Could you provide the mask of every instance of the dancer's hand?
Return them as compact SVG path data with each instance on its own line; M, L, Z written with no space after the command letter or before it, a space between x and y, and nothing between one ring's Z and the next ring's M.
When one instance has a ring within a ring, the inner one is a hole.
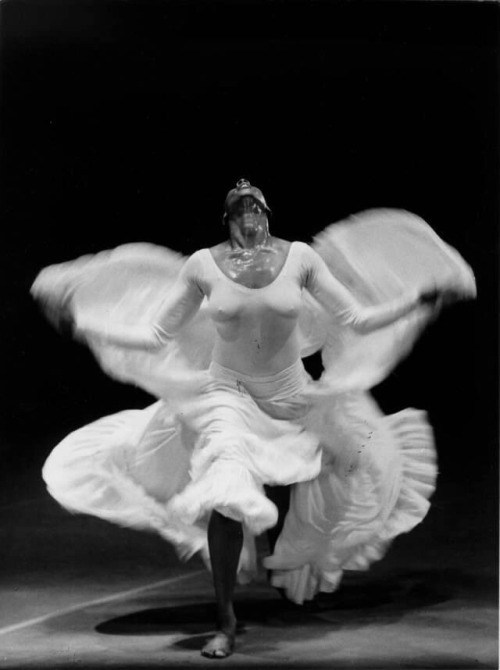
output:
M458 292L454 287L440 289L436 288L426 289L419 297L419 304L439 308L466 298L463 292Z
M433 289L428 289L421 293L419 297L419 304L421 305L436 306L442 301L443 297L443 291L437 288L431 288Z
M105 345L107 342L106 332L102 321L85 316L79 318L77 323L74 323L73 332L75 339L83 342L92 341L96 344Z

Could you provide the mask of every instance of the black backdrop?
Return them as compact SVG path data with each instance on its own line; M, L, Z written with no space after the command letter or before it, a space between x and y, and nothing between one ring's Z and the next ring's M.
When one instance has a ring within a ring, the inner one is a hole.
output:
M222 240L221 212L226 191L243 175L262 188L273 210L273 234L308 241L327 224L368 207L400 207L419 214L464 255L477 273L479 300L451 308L427 332L412 355L375 393L387 412L409 406L426 407L437 432L442 482L455 486L496 489L498 407L497 326L498 125L498 5L487 2L377 2L162 0L28 2L4 0L0 8L2 23L2 261L4 302L2 312L3 406L1 447L8 473L39 466L52 444L68 431L103 414L150 403L150 398L139 390L113 382L102 374L86 349L50 329L28 297L29 287L40 267L127 242L148 240L187 253Z

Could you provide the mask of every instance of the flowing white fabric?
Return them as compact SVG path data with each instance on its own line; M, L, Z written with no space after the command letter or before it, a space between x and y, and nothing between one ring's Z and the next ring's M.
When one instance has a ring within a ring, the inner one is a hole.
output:
M272 583L285 589L289 597L299 603L337 587L344 569L364 569L381 556L395 535L410 530L425 517L434 487L436 468L432 433L424 413L410 409L385 417L366 391L383 379L408 352L426 323L435 316L435 310L424 306L392 325L369 334L357 334L333 321L325 309L304 291L301 319L302 356L321 349L325 370L319 383L308 378L300 363L267 378L243 375L210 363L216 333L204 306L161 352L135 351L110 345L97 338L87 341L105 371L116 378L139 385L161 399L145 410L129 410L100 420L73 432L54 449L42 471L51 494L68 510L92 514L122 525L156 531L173 544L185 559L198 551L209 565L206 531L209 514L215 509L244 523L245 539L239 570L240 581L247 581L256 570L254 536L277 523L277 509L264 493L263 484L292 484L291 508L273 554L264 563L273 572ZM408 290L438 288L468 299L475 295L474 277L468 265L417 216L395 210L373 210L326 229L313 244L337 278L365 305L378 305ZM89 318L126 324L151 323L184 261L176 253L139 243L42 270L31 291L55 323L68 316L77 324Z

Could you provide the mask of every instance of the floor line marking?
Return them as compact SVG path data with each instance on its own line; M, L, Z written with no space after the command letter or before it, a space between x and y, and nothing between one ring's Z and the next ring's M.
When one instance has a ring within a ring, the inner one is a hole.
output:
M204 568L184 575L174 577L124 591L108 596L91 600L61 609L48 614L33 618L20 623L0 628L0 635L2 635L35 625L51 619L78 611L85 608L122 599L135 594L151 589L183 581L200 575L207 572Z

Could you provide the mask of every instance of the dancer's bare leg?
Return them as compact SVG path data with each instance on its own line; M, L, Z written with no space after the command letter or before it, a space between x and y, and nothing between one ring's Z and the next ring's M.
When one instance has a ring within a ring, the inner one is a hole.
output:
M264 487L267 496L276 506L278 510L278 520L276 525L267 531L268 542L271 554L273 553L276 543L283 528L286 516L290 506L291 486L270 486L266 485ZM275 587L278 592L287 602L291 602L288 598L284 589ZM272 570L267 570L268 581L271 581Z
M202 649L202 655L212 658L223 658L228 656L233 652L237 622L233 607L233 595L235 584L238 564L243 542L243 533L241 523L228 518L213 510L208 527L208 540L217 608L217 633Z
M278 520L276 525L267 531L267 537L271 552L273 552L278 538L283 528L284 522L290 506L290 500L291 486L274 486L264 485L266 496L275 504L278 510Z

